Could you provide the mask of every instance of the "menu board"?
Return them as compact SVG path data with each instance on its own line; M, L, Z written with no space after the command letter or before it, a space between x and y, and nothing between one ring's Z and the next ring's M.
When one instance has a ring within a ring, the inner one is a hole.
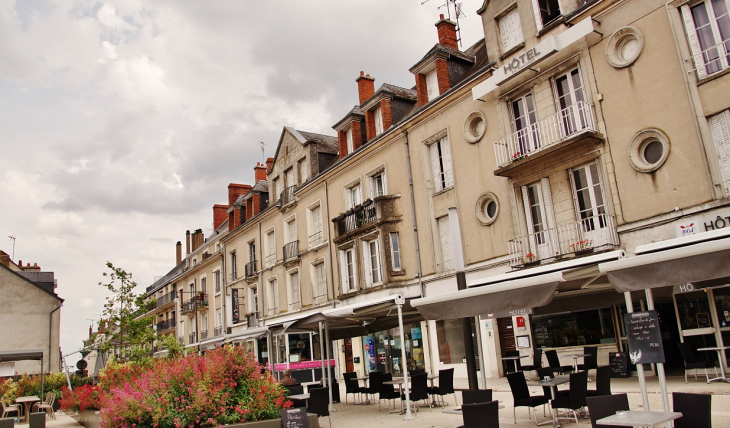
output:
M281 420L283 428L308 428L310 427L308 418L307 413L305 408L296 408L292 409L281 409Z
M609 364L611 368L611 377L616 378L626 378L629 376L629 372L628 355L624 352L611 352L609 355Z
M624 320L627 332L627 337L629 349L629 357L632 364L664 363L665 359L661 337L661 333L657 313L655 310L648 311L629 313L624 314Z

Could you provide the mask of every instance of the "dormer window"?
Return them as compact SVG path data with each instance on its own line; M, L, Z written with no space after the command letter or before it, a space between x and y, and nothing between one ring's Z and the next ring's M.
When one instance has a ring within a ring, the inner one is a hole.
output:
M347 153L352 153L354 150L353 142L352 127L350 127L346 132L347 149Z
M377 135L381 134L384 130L383 123L383 119L382 110L380 106L375 109L374 113L375 127L375 134Z
M432 70L426 74L426 79L427 93L428 101L432 100L439 96L438 78L437 77L436 69Z

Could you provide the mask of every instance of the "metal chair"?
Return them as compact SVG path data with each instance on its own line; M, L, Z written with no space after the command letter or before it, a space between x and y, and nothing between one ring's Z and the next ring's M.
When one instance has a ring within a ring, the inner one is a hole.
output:
M493 401L481 403L465 404L462 405L462 412L464 424L463 428L499 428L498 401Z
M685 367L685 383L687 383L687 374L688 370L695 369L695 379L697 382L697 369L704 369L709 384L709 376L707 370L709 368L714 368L717 377L717 370L714 361L707 361L698 359L694 351L690 345L686 343L677 343L683 358Z
M53 407L55 400L55 393L49 392L46 395L46 400L42 403L35 403L32 407L38 411L45 411L49 415L55 420L56 419L55 412L53 409Z
M8 403L4 398L0 398L0 403L2 404L3 408L2 418L6 418L6 417L9 413L14 412L16 413L17 418L20 418L21 410L19 405L14 405L8 404Z
M703 394L672 392L673 400L673 411L682 413L682 417L674 421L674 428L680 428L690 427L695 428L711 428L711 400L712 396L708 394Z
M533 364L531 365L522 365L522 371L535 371L540 368L542 368L542 349L537 347L534 351L533 358Z
M428 391L428 387L427 383L428 381L426 372L425 374L416 375L411 378L411 385L409 397L411 403L413 403L415 411L418 411L418 407L414 404L418 401L423 400L428 400L429 396ZM401 398L402 402L406 399L405 395L404 390L401 394Z
M453 385L454 369L452 368L450 369L439 370L439 385L436 387L431 387L427 389L429 395L439 395L441 398L442 406L446 406L443 397L448 394L453 394L455 399L455 406L458 406L458 400Z
M514 402L514 411L513 409L514 422L516 425L516 407L528 407L528 419L529 417L529 409L532 408L533 410L537 407L545 404L548 402L548 398L542 395L531 396L527 384L525 377L524 372L521 371L513 373L507 374L508 382L510 386ZM537 426L537 414L535 411L535 422Z
M564 409L573 411L573 414L577 425L578 423L577 415L576 411L586 406L587 387L588 375L588 371L578 371L580 372L570 374L569 393L566 395L559 394L558 397L551 401L551 406L555 414L555 418L558 419L557 409Z
M361 394L364 388L360 386L358 381L356 380L357 374L354 372L348 372L343 374L346 390L346 404L347 402L347 394ZM354 403L357 404L356 397L354 397Z
M329 411L329 389L325 387L326 388L314 388L309 391L310 396L309 401L309 406L307 409L307 413L315 413L320 417L327 416L329 421L329 425L331 428L331 419Z
M381 385L379 393L379 398L378 403L380 412L380 400L384 399L388 400L389 406L389 411L391 411L395 408L391 406L392 400L400 398L400 391L395 391L395 386L391 384L385 384L385 382L392 381L392 373L385 373L383 376Z
M550 367L553 371L561 374L573 372L573 367L570 365L560 365L559 357L556 350L548 350L544 352L546 357L547 357L548 363Z
M466 390L462 391L462 403L465 404L483 403L492 401L493 394L491 389L478 389L476 390Z
M622 394L597 396L593 397L587 397L586 401L590 416L591 422L593 428L620 428L616 426L600 425L596 424L598 420L615 414L617 411L622 410L629 411L628 395L624 393Z
M596 369L596 389L587 391L587 396L591 397L596 396L611 395L611 366L601 366Z

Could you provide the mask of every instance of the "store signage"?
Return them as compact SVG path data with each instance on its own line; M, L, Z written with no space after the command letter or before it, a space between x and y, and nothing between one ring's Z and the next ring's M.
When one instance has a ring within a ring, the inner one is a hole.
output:
M676 224L676 237L681 237L699 234L704 232L722 229L730 227L730 213L720 213L714 212L705 216L688 218L679 223Z
M508 309L497 312L491 315L495 318L515 317L518 316L526 316L532 314L532 308L516 308L512 309Z
M690 283L686 284L676 285L673 288L673 294L679 294L697 291L698 289L694 287L694 285Z
M611 377L616 378L627 378L629 374L628 355L624 352L611 352L609 355L609 365L611 368Z
M624 314L624 321L627 328L627 337L629 349L629 357L632 364L664 363L665 360L658 317L655 310L648 311L629 313Z
M310 426L307 414L307 410L303 407L298 408L288 409L281 409L281 416L282 426L288 428L309 428Z
M557 51L556 37L551 36L546 39L532 48L515 57L508 61L506 61L500 70L501 72L495 84L500 85L510 78L523 71L531 65L540 61L551 54Z
M525 319L523 316L519 316L517 317L516 318L516 324L518 329L525 329Z
M314 361L306 361L293 363L289 363L287 368L287 363L280 363L274 364L274 370L277 371L289 369L296 370L302 369L306 369L321 368L323 363L321 360L316 360ZM335 359L330 359L329 367L335 365Z
M240 317L239 294L239 289L232 289L231 293L232 307L232 320L233 324L240 323Z

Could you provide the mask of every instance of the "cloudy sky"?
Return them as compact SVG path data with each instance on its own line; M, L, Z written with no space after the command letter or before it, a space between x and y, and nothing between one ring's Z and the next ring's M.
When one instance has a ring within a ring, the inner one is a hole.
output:
M227 202L227 183L252 183L254 163L263 159L259 142L265 142L265 156L272 156L283 126L333 135L332 127L357 101L356 77L362 69L376 78L376 87L385 82L411 88L416 80L407 70L437 42L435 26L443 0L347 0L180 1L166 0L0 0L0 249L12 254L10 235L16 236L15 261L37 263L45 270L56 272L58 294L66 300L62 312L62 347L65 354L79 348L92 320L99 319L106 294L99 284L107 261L134 273L140 291L174 266L175 242L183 239L186 229L211 230L213 204ZM464 49L483 37L480 17L476 13L483 0L460 0L465 16L460 19Z

